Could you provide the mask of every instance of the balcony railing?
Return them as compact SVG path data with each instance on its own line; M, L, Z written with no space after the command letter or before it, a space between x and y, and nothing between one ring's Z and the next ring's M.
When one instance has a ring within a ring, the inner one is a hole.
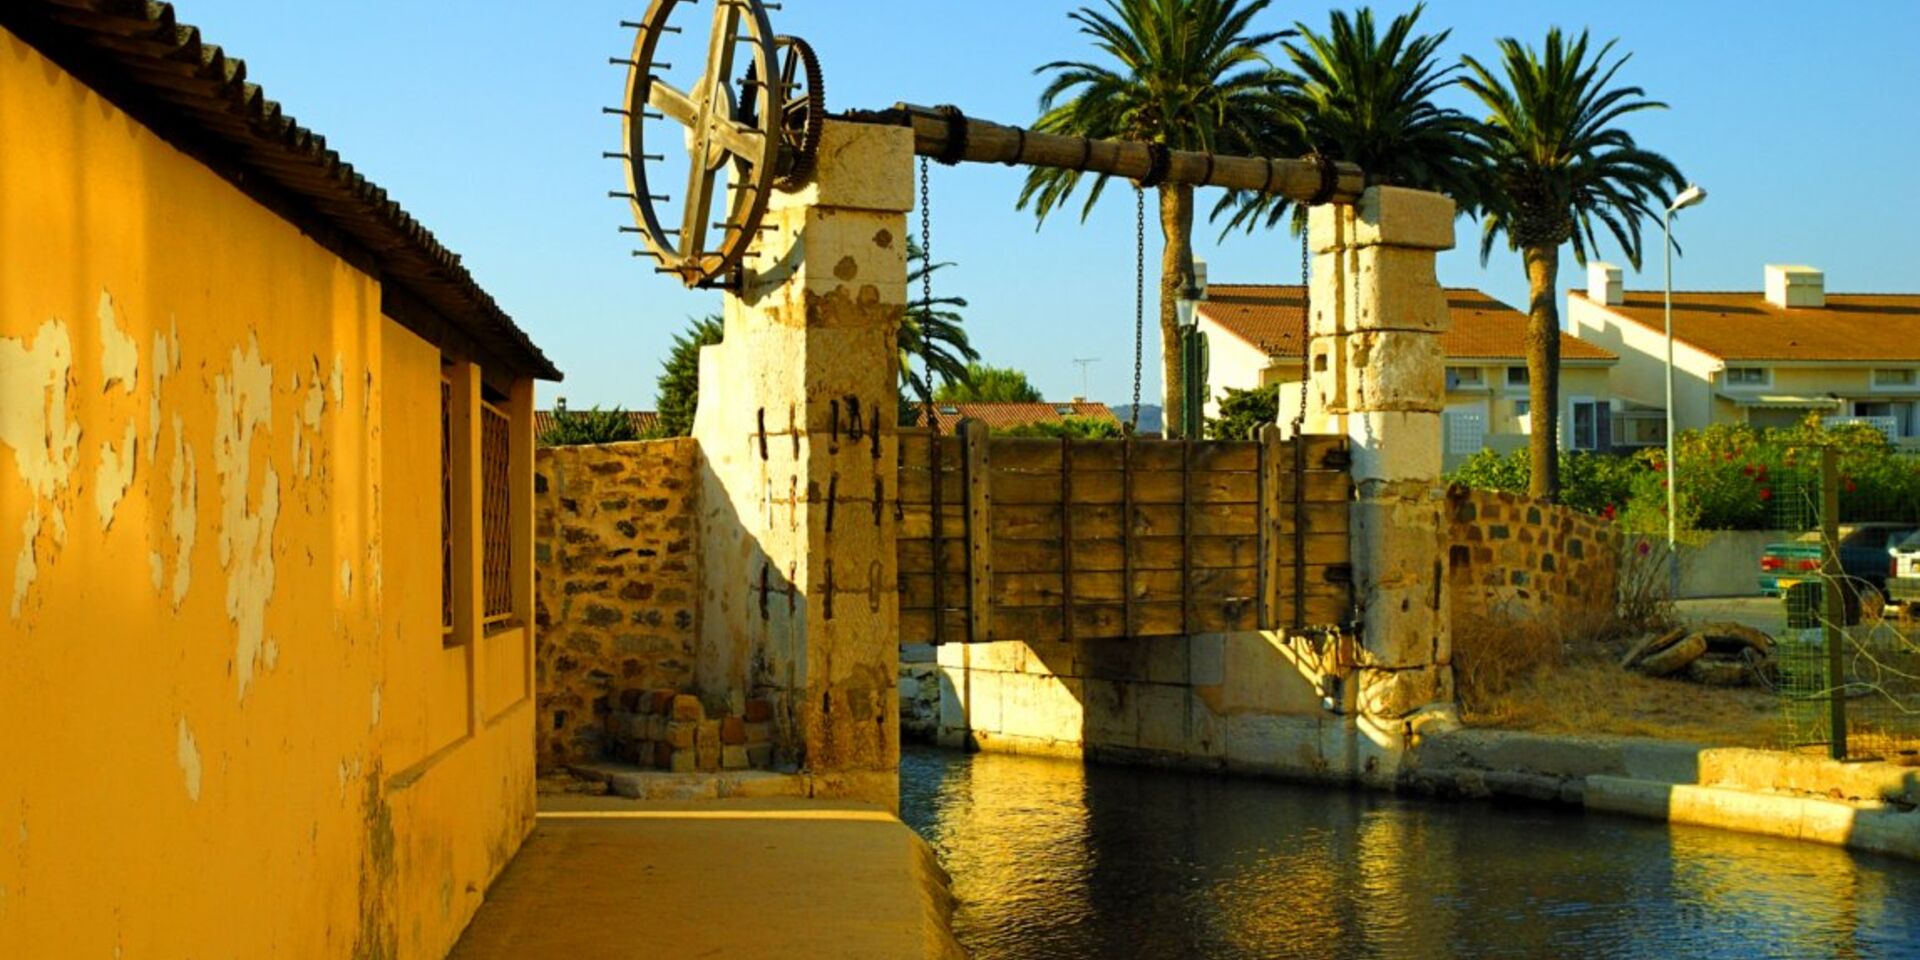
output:
M1901 426L1898 418L1887 416L1833 416L1822 418L1822 425L1829 429L1842 426L1861 424L1873 427L1883 433L1890 442L1899 442L1902 438Z

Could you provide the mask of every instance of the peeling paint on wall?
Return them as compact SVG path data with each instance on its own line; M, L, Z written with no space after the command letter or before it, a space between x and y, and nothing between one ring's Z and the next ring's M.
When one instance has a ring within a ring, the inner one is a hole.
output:
M95 503L103 533L110 530L117 508L133 481L137 465L137 426L128 422L122 444L117 448L111 443L103 442L95 477Z
M327 398L321 379L319 360L314 357L299 420L292 433L292 462L299 478L304 479L312 476L315 440L308 437L308 431L319 434L320 421L326 410ZM297 375L293 381L293 389L298 393L300 381Z
M65 519L53 498L68 488L76 460L81 430L78 423L69 419L69 384L72 377L72 342L65 323L48 319L29 340L0 337L0 444L12 448L17 469L33 498L47 502L48 512L43 514L40 502L29 503L22 528L24 539L16 565L10 616L19 618L28 591L38 575L38 544L44 522L51 521L55 543L64 543Z
M158 456L160 435L163 423L161 399L165 380L179 370L181 360L176 319L171 322L170 333L156 330L153 336L149 401L149 439L147 448L152 456Z
M372 689L371 698L370 727L376 727L380 724L382 712L383 685L377 682Z
M340 574L342 594L350 599L353 591L353 570L350 561L342 560Z
M252 494L252 447L256 428L272 425L272 367L260 358L258 337L250 334L246 351L232 349L229 372L215 376L214 391L216 404L215 469L221 480L221 513L218 540L220 564L227 573L226 611L236 628L234 672L240 699L244 699L266 642L265 613L274 590L275 574L272 540L280 505L279 477L269 458L264 467L256 505L248 503Z
M200 799L202 782L202 764L196 741L184 717L178 721L177 740L177 761L184 775L186 789L190 798L196 802Z
M171 535L175 542L175 558L171 602L177 611L188 594L191 578L191 556L197 537L197 470L194 447L185 441L181 416L176 413L173 420L174 453L170 472L171 494Z
M344 407L344 372L341 357L335 356L329 377L329 390L333 405L337 408Z
M126 394L131 395L135 389L138 365L138 350L132 336L121 329L117 320L117 313L110 293L102 290L97 313L100 329L103 379L102 392L110 391L114 384L119 383Z

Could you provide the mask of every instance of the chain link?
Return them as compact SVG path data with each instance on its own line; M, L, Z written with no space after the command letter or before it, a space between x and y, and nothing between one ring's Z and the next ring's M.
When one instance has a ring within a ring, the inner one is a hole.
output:
M932 343L931 330L933 309L930 192L930 171L928 158L920 157L920 223L923 260L922 292L923 298L919 321L924 382L924 409L929 429L937 436L939 430L937 410L933 403L934 393L934 373L932 365Z
M1309 395L1310 361L1311 284L1309 234L1303 231L1301 237L1300 273L1302 288L1302 309L1300 327L1301 374L1300 391L1300 402L1292 423L1292 435L1297 438L1302 433L1307 411Z
M1136 315L1131 414L1128 435L1138 434L1140 413L1143 368L1146 271L1145 262L1145 193L1143 188L1136 187Z

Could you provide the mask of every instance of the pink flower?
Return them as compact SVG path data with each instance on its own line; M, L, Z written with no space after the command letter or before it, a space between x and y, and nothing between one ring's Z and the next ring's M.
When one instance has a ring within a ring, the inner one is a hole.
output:
M1759 496L1762 501L1770 501L1773 497L1773 493L1770 489L1762 488L1759 493Z
M1651 551L1651 546L1647 541L1643 540L1638 543L1637 551L1640 556L1647 556Z

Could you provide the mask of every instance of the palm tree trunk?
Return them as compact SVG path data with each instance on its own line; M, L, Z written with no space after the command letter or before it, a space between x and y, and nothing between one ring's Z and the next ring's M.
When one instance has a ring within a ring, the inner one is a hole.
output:
M1529 282L1529 323L1527 341L1530 386L1531 466L1529 493L1533 498L1551 502L1557 501L1560 491L1559 466L1559 413L1560 331L1556 303L1559 247L1536 246L1525 249L1524 260Z
M1160 215L1164 241L1159 306L1163 379L1163 410L1164 436L1177 437L1182 421L1184 392L1180 353L1181 343L1177 302L1193 271L1193 253L1191 237L1194 210L1192 185L1175 184L1159 187Z

